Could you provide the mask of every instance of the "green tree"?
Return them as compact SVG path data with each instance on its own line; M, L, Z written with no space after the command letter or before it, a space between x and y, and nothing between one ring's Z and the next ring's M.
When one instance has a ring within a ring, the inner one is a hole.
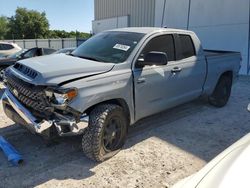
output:
M90 33L78 32L77 33L77 38L90 38L92 35Z
M80 32L76 31L72 31L68 32L64 30L49 30L47 34L48 37L51 38L89 38L91 35L88 33Z
M40 12L33 10L29 10L25 8L19 8L19 6L16 10L15 15L10 18L9 21L9 27L8 38L13 38L20 39L24 38L25 39L31 38L29 39L38 38L46 38L49 28L49 23L46 17L46 16L45 12L40 13Z
M0 16L0 40L5 39L6 36L8 31L8 19L6 17L2 16Z

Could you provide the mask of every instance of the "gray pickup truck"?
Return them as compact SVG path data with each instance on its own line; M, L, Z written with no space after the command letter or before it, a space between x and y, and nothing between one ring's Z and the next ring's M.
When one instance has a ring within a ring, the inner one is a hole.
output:
M83 134L82 147L86 156L97 161L102 161L111 157L117 153L125 143L128 127L143 118L195 99L201 96L207 96L209 102L216 107L223 107L227 102L230 96L231 88L233 82L237 76L240 68L241 57L240 53L235 52L215 51L203 50L199 40L193 32L189 31L160 28L123 28L100 33L89 39L69 55L62 54L40 57L19 61L5 71L4 78L6 89L2 99L4 110L7 116L15 122L26 127L35 133L49 137L54 135L69 136Z

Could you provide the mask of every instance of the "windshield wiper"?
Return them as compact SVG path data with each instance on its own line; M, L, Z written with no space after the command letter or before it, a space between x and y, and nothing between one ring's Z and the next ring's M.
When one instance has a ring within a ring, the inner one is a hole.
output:
M102 61L98 59L93 57L83 56L75 56L81 58L95 61L100 62Z
M86 59L99 62L107 62L102 60L101 60L97 58L86 56L81 56L75 55L71 53L69 54L67 54L74 57L83 58L81 59Z
M70 53L65 55L69 55L75 57L76 57L74 54Z

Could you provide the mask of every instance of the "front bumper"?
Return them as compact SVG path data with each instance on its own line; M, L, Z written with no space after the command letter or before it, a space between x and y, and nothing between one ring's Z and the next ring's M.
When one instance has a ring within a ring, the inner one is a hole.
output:
M60 136L68 136L81 134L83 131L88 125L88 116L84 114L82 118L81 116L81 120L78 124L73 120L63 117L63 119L49 120L50 121L44 120L39 120L34 116L32 114L27 108L23 106L9 90L7 87L2 97L2 102L4 111L7 116L15 122L24 126L30 130L31 132L40 134L44 131L52 127L53 126L55 126Z

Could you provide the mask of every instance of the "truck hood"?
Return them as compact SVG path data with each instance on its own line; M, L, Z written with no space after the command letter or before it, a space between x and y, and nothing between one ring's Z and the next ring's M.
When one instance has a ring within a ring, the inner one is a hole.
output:
M18 71L14 67L10 68L15 72L15 74L23 79L28 82L38 85L59 85L65 82L68 82L87 77L94 75L101 74L110 71L114 67L114 63L106 63L93 61L63 54L55 54L51 55L33 58L18 61L18 63L25 66L29 68L37 73L36 77L32 79L25 75L25 71Z

